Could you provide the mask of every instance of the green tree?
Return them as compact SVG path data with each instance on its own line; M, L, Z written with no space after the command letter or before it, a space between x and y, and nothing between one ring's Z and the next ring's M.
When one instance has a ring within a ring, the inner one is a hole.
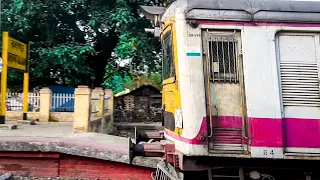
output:
M40 86L54 84L61 84L75 86L81 84L101 86L102 84L106 86L115 80L114 76L118 76L124 79L126 76L130 76L130 72L149 73L160 71L159 49L160 49L159 41L144 32L144 28L151 26L150 22L141 16L139 9L139 4L149 5L153 3L147 0L54 0L2 0L1 9L1 31L7 31L20 39L32 42L31 47L31 84L34 86ZM19 75L13 72L10 76L9 84L18 84L20 80ZM129 58L130 62L123 67L118 68L118 62ZM109 69L111 63L114 69Z

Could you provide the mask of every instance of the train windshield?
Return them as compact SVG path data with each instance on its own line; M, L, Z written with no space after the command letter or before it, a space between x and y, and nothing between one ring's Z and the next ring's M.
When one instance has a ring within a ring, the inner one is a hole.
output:
M162 37L161 44L162 44L163 62L163 79L167 79L173 77L175 77L175 72L173 54L173 48L172 37L172 33L173 32L169 31Z

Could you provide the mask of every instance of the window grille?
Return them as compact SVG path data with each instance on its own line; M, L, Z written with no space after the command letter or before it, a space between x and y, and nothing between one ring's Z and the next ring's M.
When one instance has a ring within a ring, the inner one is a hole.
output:
M238 74L237 55L238 57L237 40L234 38L223 38L218 37L214 38L210 38L207 45L208 47L210 69L209 67L210 75L210 79L215 82L226 83L238 83L239 81Z

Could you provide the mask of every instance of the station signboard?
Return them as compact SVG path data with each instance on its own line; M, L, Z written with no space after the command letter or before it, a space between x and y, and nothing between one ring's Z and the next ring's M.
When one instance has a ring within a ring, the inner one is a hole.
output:
M8 54L7 64L8 68L11 68L24 71L27 71L27 62L28 62L27 58L28 50L28 46L27 44L15 39L8 36L7 52Z

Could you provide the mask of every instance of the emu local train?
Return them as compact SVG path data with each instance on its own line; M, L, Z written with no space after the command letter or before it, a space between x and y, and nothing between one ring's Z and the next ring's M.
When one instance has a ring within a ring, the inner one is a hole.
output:
M298 180L303 179L310 180L320 179L319 163L320 157L320 104L319 81L320 49L320 2L312 1L262 0L177 0L168 7L162 16L161 39L163 51L163 124L165 129L163 133L165 140L151 143L136 143L133 148L136 155L153 156L164 156L164 161L159 163L157 172L153 175L153 179L227 179ZM143 137L155 138L157 133L147 132Z

